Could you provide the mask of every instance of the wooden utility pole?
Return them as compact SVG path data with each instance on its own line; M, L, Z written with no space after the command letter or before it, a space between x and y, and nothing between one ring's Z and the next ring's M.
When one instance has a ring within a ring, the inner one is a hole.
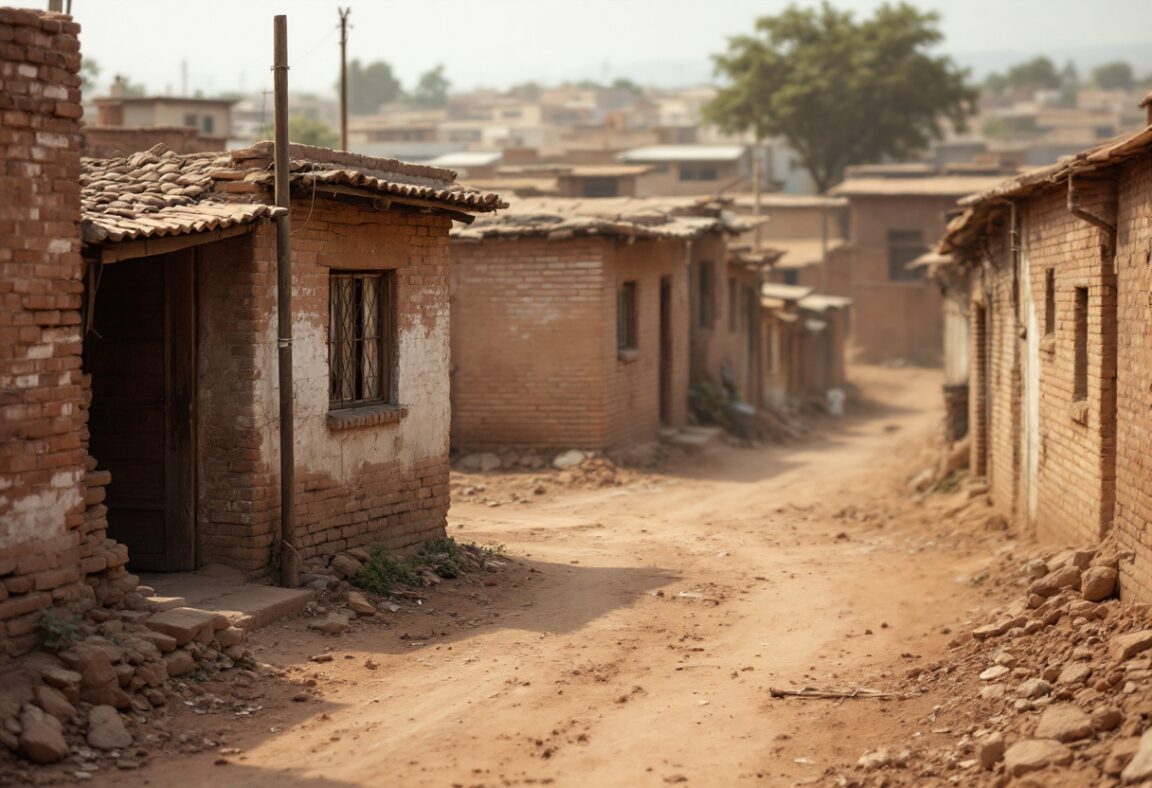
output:
M294 493L294 436L292 320L292 274L290 240L291 231L289 178L287 74L288 70L287 23L285 15L274 16L274 174L275 202L280 211L276 219L277 277L277 305L280 471L280 584L286 587L296 587L299 581L299 557L294 544L295 520Z
M340 46L341 57L340 74L340 142L341 150L348 151L347 110L348 95L347 90L347 59L346 55L347 35L347 19L350 12L350 8L338 9L340 20L341 33Z

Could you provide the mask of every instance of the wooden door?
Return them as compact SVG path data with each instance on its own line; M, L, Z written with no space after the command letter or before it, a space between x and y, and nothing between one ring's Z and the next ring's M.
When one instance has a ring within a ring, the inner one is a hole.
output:
M90 451L100 468L112 471L107 494L109 536L128 546L131 569L147 571L187 571L195 568L195 329L196 325L194 252L189 250L103 266L96 294L92 331L85 339L85 367L92 375L92 403L90 409Z

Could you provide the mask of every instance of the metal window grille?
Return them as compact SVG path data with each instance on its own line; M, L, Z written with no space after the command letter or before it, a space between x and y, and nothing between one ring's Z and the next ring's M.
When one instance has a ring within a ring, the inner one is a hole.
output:
M330 384L330 408L334 410L369 403L389 403L392 399L392 375L394 352L394 272L335 272L330 275L329 354Z

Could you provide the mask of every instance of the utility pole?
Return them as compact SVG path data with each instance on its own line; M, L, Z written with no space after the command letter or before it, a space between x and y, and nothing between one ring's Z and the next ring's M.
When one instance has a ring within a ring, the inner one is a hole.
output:
M348 151L347 112L347 59L346 55L347 35L347 19L350 12L350 8L338 9L340 20L341 34L340 45L341 56L340 77L340 142L341 150Z
M299 556L294 544L295 521L294 492L294 436L292 318L292 274L290 240L291 230L289 181L288 128L288 73L287 17L278 14L274 19L274 186L275 202L279 210L276 218L278 367L280 480L280 583L286 587L296 587L299 582Z

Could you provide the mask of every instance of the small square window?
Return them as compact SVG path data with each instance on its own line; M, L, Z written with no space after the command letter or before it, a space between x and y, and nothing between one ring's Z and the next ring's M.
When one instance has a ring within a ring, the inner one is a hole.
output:
M341 272L331 272L329 279L330 312L329 325L330 410L336 410L370 404L394 404L395 324L395 272Z
M637 281L632 281L623 282L618 291L617 312L617 350L634 350L638 348L638 322Z

